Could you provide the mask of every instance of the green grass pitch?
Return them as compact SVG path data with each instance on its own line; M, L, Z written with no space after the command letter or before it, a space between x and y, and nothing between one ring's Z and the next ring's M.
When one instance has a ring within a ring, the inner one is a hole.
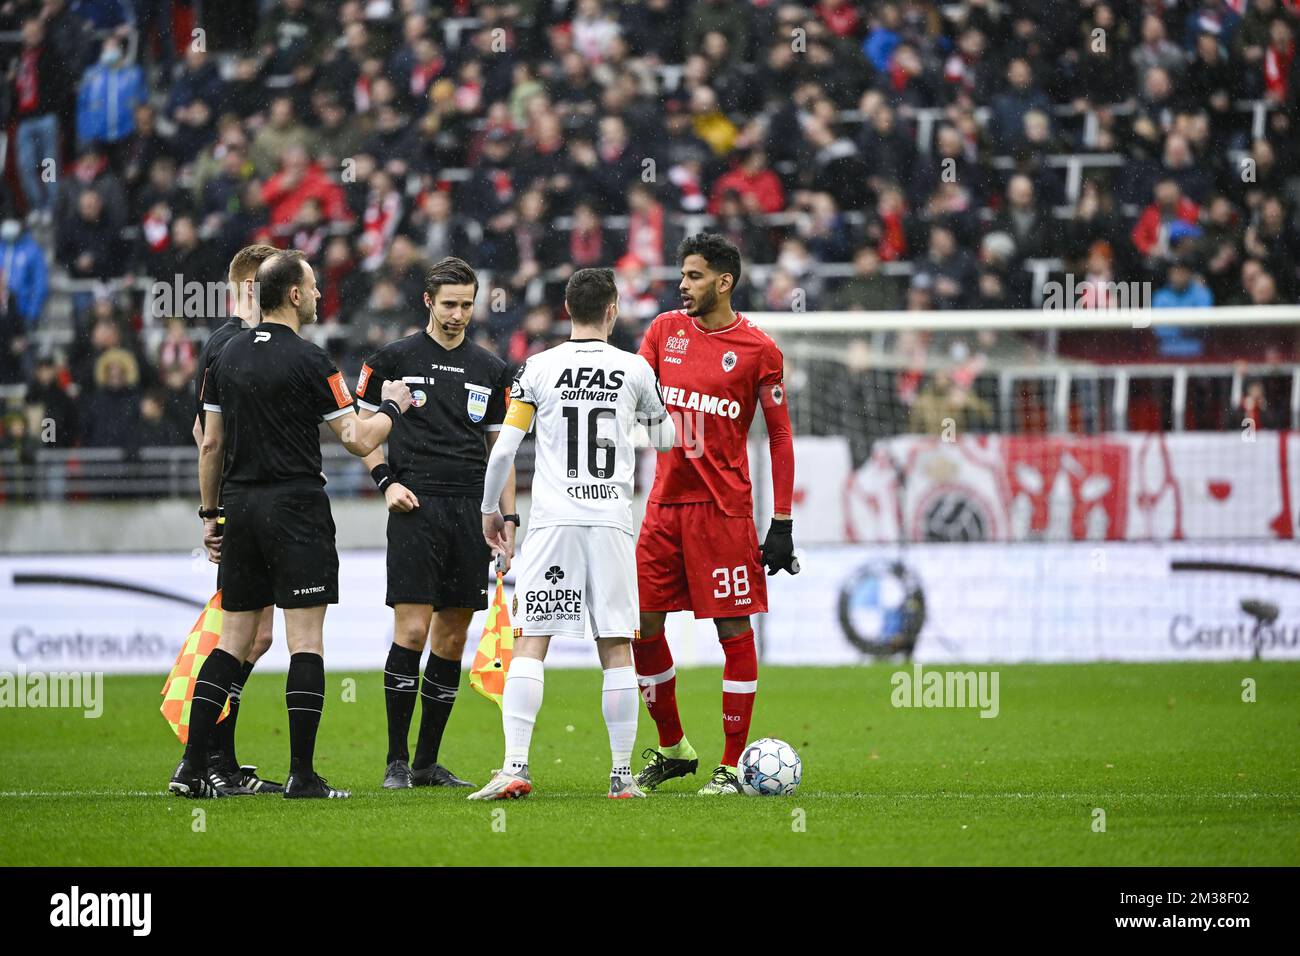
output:
M380 674L332 674L318 749L318 768L332 783L354 789L352 800L291 803L272 797L190 802L163 793L180 748L158 712L161 676L106 678L104 716L93 721L67 710L0 710L0 865L465 865L589 864L748 865L1300 865L1300 667L1284 662L1001 666L999 716L983 720L975 710L895 709L890 702L892 665L832 668L763 668L751 737L780 736L801 751L804 785L792 798L706 800L693 795L703 776L672 782L643 801L606 801L608 753L596 671L550 671L532 753L535 794L519 803L469 803L463 793L429 789L386 793L380 787L386 744ZM282 780L288 757L281 675L255 673L244 693L239 756ZM441 759L461 775L481 784L501 760L499 710L465 686L449 727ZM677 687L684 725L709 767L720 757L719 670L682 669ZM642 711L637 751L654 741L652 723ZM1255 680L1257 702L1242 702L1242 680ZM343 702L344 678L356 680L355 702ZM1105 832L1096 831L1097 809L1105 812Z

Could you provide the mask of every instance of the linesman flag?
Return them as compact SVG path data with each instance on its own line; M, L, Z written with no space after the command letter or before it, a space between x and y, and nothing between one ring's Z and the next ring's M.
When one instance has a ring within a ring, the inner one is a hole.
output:
M221 634L222 618L221 592L219 589L209 601L191 630L162 689L163 702L160 710L182 744L187 743L192 696L196 678L206 658L216 647ZM228 699L219 717L218 723L228 715L230 706Z
M494 701L501 708L505 682L512 655L514 638L504 594L504 575L499 560L495 597L489 610L480 642L474 658L470 674L470 686L480 694Z

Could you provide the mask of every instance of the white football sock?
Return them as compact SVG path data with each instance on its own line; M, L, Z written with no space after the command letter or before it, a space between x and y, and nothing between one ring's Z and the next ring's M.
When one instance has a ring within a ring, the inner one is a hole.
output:
M602 713L607 727L611 750L613 775L630 776L631 753L635 742L639 705L639 695L635 668L631 666L606 669L603 676Z
M512 660L505 684L502 703L503 725L506 746L504 768L509 772L516 772L528 763L529 750L535 722L543 700L544 678L543 662L537 659L517 657Z

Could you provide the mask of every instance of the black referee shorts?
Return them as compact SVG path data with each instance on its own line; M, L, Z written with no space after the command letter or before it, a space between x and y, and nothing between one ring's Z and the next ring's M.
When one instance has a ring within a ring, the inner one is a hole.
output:
M327 495L322 488L280 488L259 485L256 489L225 487L222 498L226 519L223 532L219 576L223 593L223 609L233 611L257 610L273 604L281 608L308 607L338 603L338 558L335 543L335 528Z
M430 605L436 610L447 608L484 609L488 607L488 582L491 551L483 539L481 514L478 500L473 498L436 496L415 491L421 506L409 512L389 514L387 534L387 606L403 603Z

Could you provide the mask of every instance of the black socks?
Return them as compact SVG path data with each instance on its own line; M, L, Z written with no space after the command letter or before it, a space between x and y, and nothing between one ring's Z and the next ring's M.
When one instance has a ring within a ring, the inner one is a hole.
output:
M461 660L444 660L431 651L427 663L421 690L422 706L422 716L415 757L411 769L423 769L436 763L443 734L450 714L456 700L461 672Z
M397 760L409 761L408 741L409 731L419 687L419 669L421 653L393 643L390 648L384 671L384 686L388 733L388 745L387 764Z
M319 654L300 652L291 655L286 684L286 703L289 721L291 753L290 775L310 776L314 774L313 759L316 738L323 708L325 685L323 658Z
M231 687L241 672L242 665L236 657L217 647L208 655L197 676L192 698L188 736L184 757L192 766L201 771L206 769L208 754L220 737L215 733L216 721L226 703Z

